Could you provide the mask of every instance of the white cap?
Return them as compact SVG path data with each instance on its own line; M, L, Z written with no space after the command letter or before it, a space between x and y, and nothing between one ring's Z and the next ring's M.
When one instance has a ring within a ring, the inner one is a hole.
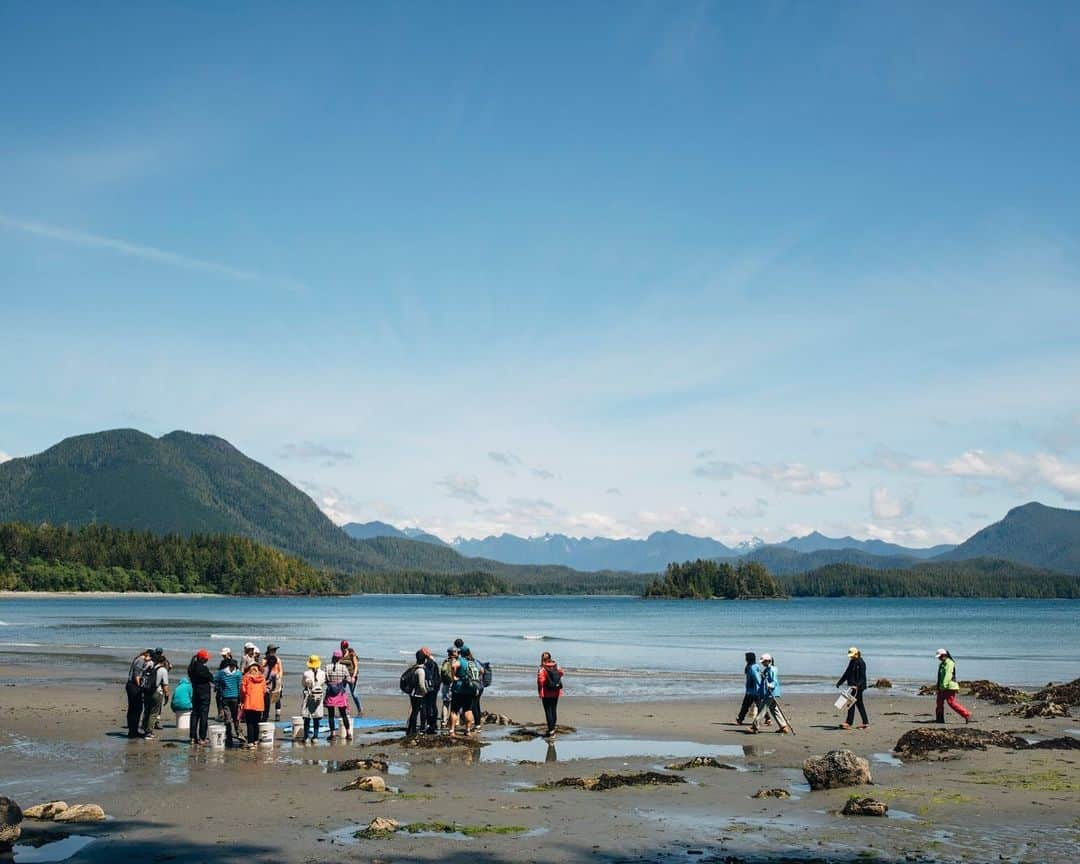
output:
M244 648L245 650L252 649L257 649L257 647L254 643L250 642L248 642L244 644Z
M223 647L220 652L221 656L231 655L231 649L227 647Z
M940 658L948 654L947 650L943 648L939 648L935 653L936 657Z
M763 661L767 661L771 662L773 658L772 658L771 654L765 653L761 655L761 660Z

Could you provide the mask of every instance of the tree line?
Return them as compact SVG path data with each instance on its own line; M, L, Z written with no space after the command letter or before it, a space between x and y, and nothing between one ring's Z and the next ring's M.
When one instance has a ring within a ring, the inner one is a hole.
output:
M784 596L785 591L761 563L743 560L735 564L699 559L692 562L672 563L667 566L663 576L646 586L643 596L647 598L720 599L775 598Z

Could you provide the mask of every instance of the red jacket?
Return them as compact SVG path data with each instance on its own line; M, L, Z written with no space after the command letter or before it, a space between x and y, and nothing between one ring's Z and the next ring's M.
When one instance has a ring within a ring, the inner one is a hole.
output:
M262 713L265 708L266 680L260 671L255 671L244 675L241 682L241 703L239 707L243 710Z
M541 698L560 698L562 691L562 687L556 688L548 687L547 668L557 669L564 675L563 670L556 663L552 662L543 665L539 668L537 676L538 693Z

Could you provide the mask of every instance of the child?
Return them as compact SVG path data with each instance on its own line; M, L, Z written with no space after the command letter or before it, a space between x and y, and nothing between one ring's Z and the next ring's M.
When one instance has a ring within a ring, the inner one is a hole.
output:
M261 670L257 664L251 664L243 675L241 686L241 707L247 730L247 748L253 748L258 738L258 727L262 717L265 705L266 687L266 680Z

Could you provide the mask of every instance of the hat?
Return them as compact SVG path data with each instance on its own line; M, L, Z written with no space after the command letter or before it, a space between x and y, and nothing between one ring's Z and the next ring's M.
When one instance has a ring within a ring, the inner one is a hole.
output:
M254 643L249 641L245 643L243 647L245 651L251 649L257 649L257 647Z
M164 654L164 649L161 647L156 647L153 651L152 653L159 656Z
M335 650L333 653L333 658L334 660L338 660L342 658L343 654L340 650Z
M308 668L313 669L317 669L321 667L321 658L317 655L313 655L315 654L309 656L307 663Z
M425 646L420 648L420 652L426 657L431 657L432 653L431 649Z
M348 648L349 648L349 642L346 640L341 640L340 645L341 649L344 650Z
M223 647L220 651L221 656L230 656L232 652L231 653L231 649L227 647Z
M446 649L447 656L448 655L452 655L456 653L458 653L458 649L456 647L452 646Z
M199 648L196 654L197 659L205 661L209 659L209 653L205 648Z
M770 653L763 653L760 658L762 662L772 662L773 659Z
M860 653L858 648L854 646L850 646L847 653L849 658L853 658L859 655Z
M268 644L266 649L267 653L273 652L277 651L279 647L275 644Z
M935 656L940 659L948 654L947 650L943 648L939 648L935 653Z

